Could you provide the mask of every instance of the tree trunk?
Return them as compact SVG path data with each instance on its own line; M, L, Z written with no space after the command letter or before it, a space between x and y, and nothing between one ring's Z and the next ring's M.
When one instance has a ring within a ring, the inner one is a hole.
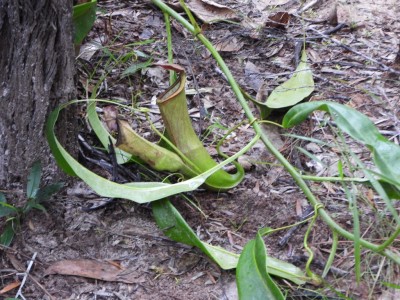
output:
M18 183L26 181L27 171L33 162L40 159L46 170L54 175L56 170L45 137L44 128L47 114L57 105L73 98L75 93L74 80L74 52L72 34L72 0L0 0L0 189ZM67 135L63 132L64 142Z

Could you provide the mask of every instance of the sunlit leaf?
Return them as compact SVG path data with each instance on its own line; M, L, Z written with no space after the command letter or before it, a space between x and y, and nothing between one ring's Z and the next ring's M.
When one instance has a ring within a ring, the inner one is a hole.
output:
M236 268L239 260L239 255L228 251L220 247L211 245L201 241L175 208L167 199L152 202L153 214L158 225L163 231L165 235L175 241L189 245L198 247L200 249L209 257L217 263L222 269L231 269ZM279 260L274 258L269 257L266 261L266 265L269 273L292 281L298 284L303 284L305 276L300 269L291 264Z
M239 298L242 299L260 299L283 300L284 296L275 283L268 274L269 270L267 266L269 258L267 257L265 245L260 233L257 233L256 239L249 241L244 248L240 256L236 272L236 276Z
M266 106L274 109L292 106L298 103L303 100L311 94L314 90L314 84L312 72L307 63L307 57L306 52L304 49L301 57L301 61L295 71L291 78L273 90L266 102Z
M131 200L138 203L145 203L164 198L176 194L195 190L204 183L206 179L214 173L233 161L246 152L257 142L259 136L254 137L246 146L234 155L207 171L191 179L173 184L154 182L145 182L120 184L108 180L92 172L83 166L64 149L57 139L54 132L54 127L58 117L59 113L62 108L58 107L49 116L46 127L46 135L52 152L59 166L66 172L71 175L80 177L86 183L98 194L104 197L115 198L122 198Z

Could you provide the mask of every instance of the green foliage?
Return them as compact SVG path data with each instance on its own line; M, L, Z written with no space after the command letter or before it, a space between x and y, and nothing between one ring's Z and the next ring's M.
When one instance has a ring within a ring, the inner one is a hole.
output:
M259 232L255 239L248 242L241 253L236 271L236 277L238 289L239 299L248 299L261 300L265 299L278 300L283 300L284 298L283 294L267 272L268 267L267 267L269 258L267 258L265 244Z
M258 101L246 94L252 102L253 102L259 107L262 119L265 119L269 116L273 109L277 109L289 107L295 105L309 96L314 90L314 84L313 75L311 70L307 63L307 55L305 50L303 50L300 62L290 79L289 79L274 89L265 102Z
M22 219L33 209L37 209L47 213L42 203L50 199L50 197L59 191L63 187L63 183L57 183L48 185L40 188L40 184L42 173L42 168L40 162L36 161L33 165L28 176L26 191L27 199L25 204L21 207L16 207L7 203L5 195L0 192L0 217L6 217L4 228L0 236L0 244L7 246L10 245L20 225Z
M73 7L73 14L74 36L74 45L80 45L84 39L91 29L93 25L96 18L96 11L97 1L93 0L92 1L85 3L80 4Z
M390 191L390 194L396 196L400 185L400 147L389 141L383 136L380 133L371 120L367 117L353 108L333 102L321 101L313 102L300 104L289 110L285 116L282 123L283 127L288 128L292 127L304 121L310 113L316 110L322 110L328 112L332 117L339 129L345 132L354 139L365 144L372 151L374 163L380 172L376 173L382 180L393 186Z
M131 200L138 203L146 203L166 197L184 192L193 191L203 184L210 176L228 164L231 163L250 149L258 140L260 136L255 136L246 146L234 155L206 171L190 179L173 184L158 182L135 182L123 184L119 184L108 180L92 172L83 166L68 153L59 142L55 135L54 129L60 110L64 107L57 107L49 116L46 128L46 133L50 148L58 164L64 171L70 175L79 177L83 180L97 193L105 197L116 198L122 198ZM105 143L106 148L109 134L101 123L96 121L98 127L96 133L100 132L99 140Z
M149 67L152 63L153 59L151 58L150 57L147 61L143 62L136 62L130 65L122 74L123 77L126 76L132 75L141 70Z
M268 98L266 102L266 106L274 109L292 106L298 103L303 100L311 94L314 90L314 84L312 72L307 63L307 57L306 52L304 49L302 52L301 61L294 72L293 76L288 80L281 85L274 89L271 94Z
M195 246L202 250L205 254L217 263L222 269L234 269L240 262L239 255L228 251L220 247L211 245L200 240L175 208L168 200L164 199L153 203L152 206L154 217L158 225L163 231L166 236L175 241L186 244L191 246ZM265 247L264 250L264 256L259 257L258 263L262 265L263 271L267 268L269 273L292 281L298 284L304 283L305 274L299 269L291 264L269 257L266 260ZM262 250L258 250L257 255L261 254ZM262 276L266 276L264 272Z

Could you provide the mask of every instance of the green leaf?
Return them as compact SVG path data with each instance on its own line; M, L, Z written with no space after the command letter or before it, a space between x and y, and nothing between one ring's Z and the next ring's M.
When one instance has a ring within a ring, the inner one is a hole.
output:
M28 204L30 208L34 208L39 210L45 213L47 212L46 208L42 205L38 203L32 202Z
M152 57L145 62L136 62L130 65L122 74L123 78L124 77L135 74L137 72L148 67L152 64Z
M41 202L47 201L50 197L59 191L64 185L64 183L60 182L59 183L51 184L39 189L36 195L36 199L38 203Z
M27 189L27 197L30 199L35 198L37 192L39 188L41 177L42 169L40 161L36 161L32 166L30 173L28 176Z
M8 221L10 222L7 222L4 228L3 232L0 236L0 244L6 246L10 246L15 234L13 227L13 221Z
M240 256L236 272L236 276L239 296L239 299L260 299L283 300L284 296L278 287L268 274L268 268L266 267L269 258L267 258L265 245L260 233L257 233L256 239L249 241L244 248Z
M292 106L303 100L311 94L314 90L314 84L312 72L307 63L307 55L305 50L302 51L301 61L297 67L292 77L281 85L274 89L268 98L266 102L266 106L274 109Z
M211 245L201 241L171 203L168 200L164 199L152 203L153 214L157 224L163 231L166 236L175 241L186 244L191 246L195 246L202 250L205 254L213 260L223 269L231 269L236 268L239 259L239 255L228 251L220 247ZM267 268L269 273L292 281L298 284L303 284L305 276L300 269L291 264L269 257L266 262Z
M78 176L98 194L104 197L128 199L138 203L145 203L160 199L183 192L193 191L203 184L207 178L248 151L259 139L258 135L253 138L250 143L234 155L207 171L191 179L173 184L154 182L139 182L120 184L110 181L92 172L83 166L68 153L62 146L57 139L54 132L54 127L58 117L59 113L62 108L58 107L50 114L46 126L46 134L50 148L59 166L68 174Z
M51 151L58 165L63 171L69 175L73 176L77 176L76 175L74 171L71 167L66 159L63 155L61 151L58 146L58 141L55 136L54 130L55 124L58 118L60 112L62 108L58 106L55 110L50 113L48 119L46 123L46 137Z
M96 111L96 101L93 100L87 107L87 117L90 124L93 130L98 138L105 149L108 149L109 141L109 137L114 144L116 142L115 138L111 136L100 120ZM132 157L132 155L120 149L115 148L115 153L118 164L122 164L128 162Z
M282 124L284 128L290 128L302 122L315 110L322 110L328 112L332 117L339 129L345 132L354 139L365 144L372 151L374 163L379 170L379 177L384 180L396 186L400 187L400 147L389 141L383 136L379 132L372 121L367 117L353 108L333 102L321 101L316 101L297 105L289 110L284 117Z
M0 218L3 217L7 216L14 213L18 212L18 209L13 206L9 204L7 204L6 199L3 193L0 192Z
M90 2L80 4L73 7L73 14L74 36L74 45L80 45L84 39L91 29L93 25L96 18L96 9L97 1L93 0Z

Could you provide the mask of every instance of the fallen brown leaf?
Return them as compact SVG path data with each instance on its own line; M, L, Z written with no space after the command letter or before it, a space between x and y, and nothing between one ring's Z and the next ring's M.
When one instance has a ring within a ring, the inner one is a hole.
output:
M192 12L201 20L206 23L211 23L223 20L230 20L238 18L236 14L233 10L226 6L222 5L210 0L193 0L186 4Z
M285 29L289 22L290 18L290 16L288 12L278 12L274 14L269 16L268 19L269 19L266 23L265 25L268 27L276 28Z
M0 290L0 295L4 294L10 291L19 286L20 286L21 282L20 281L16 281L14 282L13 282L7 285Z
M82 259L76 260L65 260L59 261L54 263L45 270L45 275L51 275L55 274L66 275L78 276L114 282L135 283L140 283L145 281L145 279L140 277L136 279L135 273L130 270L121 269L114 264L108 262L92 260Z

